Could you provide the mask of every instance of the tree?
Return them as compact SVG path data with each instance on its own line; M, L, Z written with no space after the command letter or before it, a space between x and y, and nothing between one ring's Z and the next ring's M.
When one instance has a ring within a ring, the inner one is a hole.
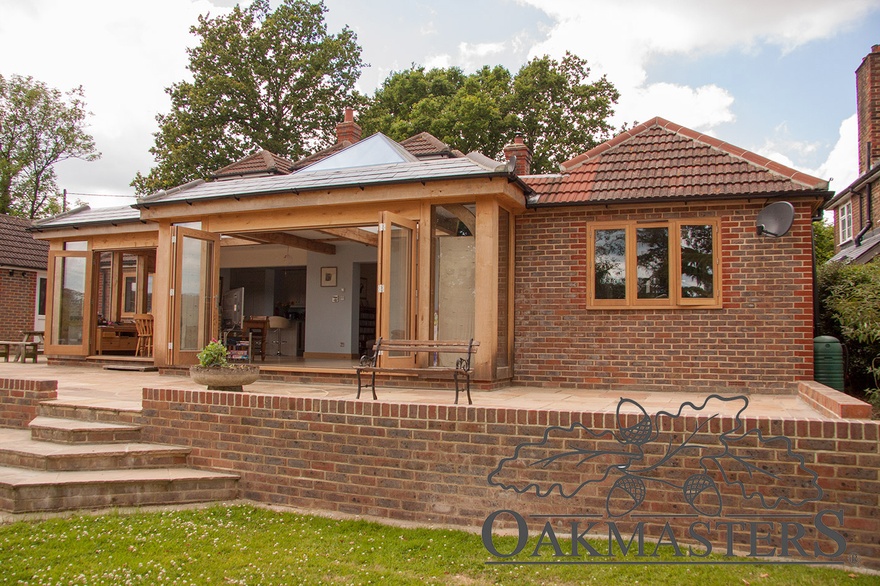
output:
M187 50L193 80L179 82L166 89L172 101L170 113L157 115L159 130L155 135L155 145L150 150L158 164L145 176L139 173L132 183L138 194L145 194L201 178L260 147L289 158L296 159L332 143L336 123L340 120L345 106L358 104L360 99L353 88L363 66L355 34L346 27L337 35L329 35L324 21L325 5L304 0L285 0L272 12L269 0L256 0L247 8L235 7L229 15L220 17L201 16L191 32L201 40L196 48Z
M393 73L374 94L361 111L359 121L366 134L379 131L398 141L421 132L428 132L456 149L466 152L477 150L489 156L501 158L503 145L520 131L533 153L532 171L538 173L557 170L560 163L594 146L611 135L613 128L607 121L619 96L612 84L603 77L593 83L588 83L589 70L584 60L568 52L561 62L545 57L534 59L521 68L515 77L503 66L485 67L468 76L456 67L426 70L413 64L410 69Z
M32 78L14 75L7 80L0 74L0 213L14 215L31 219L48 216L61 210L54 166L59 162L70 159L95 160L101 156L96 150L93 138L84 130L87 113L81 86L64 93Z
M816 262L816 266L821 266L831 258L834 254L834 227L830 224L820 221L812 222L813 230L813 239Z
M880 263L873 262L863 265L848 265L837 262L827 262L819 268L817 283L819 302L819 332L824 335L831 335L840 339L847 348L847 374L849 390L856 393L875 385L872 373L872 362L880 353Z

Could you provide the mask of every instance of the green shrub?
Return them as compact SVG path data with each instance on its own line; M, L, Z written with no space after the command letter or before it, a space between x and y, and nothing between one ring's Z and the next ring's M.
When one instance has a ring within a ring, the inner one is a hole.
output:
M213 340L203 348L197 355L200 365L204 367L215 366L225 366L227 363L227 350L225 346L216 340Z
M880 353L880 263L872 263L865 265L847 265L837 262L824 264L818 270L819 320L819 334L836 336L846 345L848 357L847 374L848 388L853 394L860 395L866 389L874 387L872 360Z

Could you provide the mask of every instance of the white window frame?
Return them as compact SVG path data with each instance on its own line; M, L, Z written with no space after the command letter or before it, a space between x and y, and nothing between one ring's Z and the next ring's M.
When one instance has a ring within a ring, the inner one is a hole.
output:
M838 207L838 217L837 221L839 237L839 243L844 243L853 239L852 201L850 200Z

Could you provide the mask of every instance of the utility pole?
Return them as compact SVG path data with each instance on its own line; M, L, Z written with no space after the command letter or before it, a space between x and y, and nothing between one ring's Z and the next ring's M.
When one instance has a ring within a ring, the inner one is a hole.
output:
M62 209L62 213L67 211L67 192L66 187L63 191Z

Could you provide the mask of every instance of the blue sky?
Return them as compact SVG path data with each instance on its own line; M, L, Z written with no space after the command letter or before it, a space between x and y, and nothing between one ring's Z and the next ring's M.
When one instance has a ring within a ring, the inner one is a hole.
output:
M459 66L469 72L480 66L502 64L515 73L529 58L545 54L560 58L566 49L588 60L594 77L605 73L622 93L614 123L642 121L658 115L827 179L833 177L832 189L842 190L856 175L855 69L874 44L880 44L880 1L867 0L484 0L433 2L405 0L326 0L328 29L334 33L346 24L356 32L368 67L358 84L368 94L392 71L404 69L413 63L428 66ZM63 90L82 84L92 116L90 129L104 155L98 163L68 162L59 167L59 184L75 194L132 194L129 184L135 173L149 171L156 115L169 107L164 88L187 76L185 47L194 43L187 30L201 13L221 14L233 3L229 0L78 0L0 0L0 75L31 75ZM129 203L130 198L77 196L94 207Z

